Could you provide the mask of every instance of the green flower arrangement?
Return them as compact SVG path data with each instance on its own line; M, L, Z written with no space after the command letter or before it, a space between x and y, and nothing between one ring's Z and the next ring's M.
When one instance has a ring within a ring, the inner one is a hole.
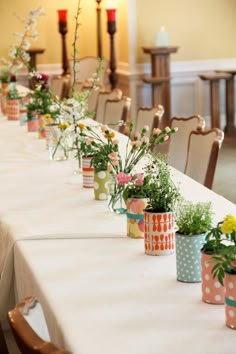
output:
M178 227L178 233L184 235L192 236L205 233L211 229L212 225L213 217L213 213L212 206L211 202L201 202L195 203L190 201L182 200L179 204L176 213L176 223Z
M166 161L167 159L165 155L160 155L160 154L152 157L152 162L146 168L145 173L150 179L148 185L148 189L147 193L148 201L146 211L151 212L158 212L156 213L175 211L176 206L179 201L181 197L179 190L172 180L170 169Z

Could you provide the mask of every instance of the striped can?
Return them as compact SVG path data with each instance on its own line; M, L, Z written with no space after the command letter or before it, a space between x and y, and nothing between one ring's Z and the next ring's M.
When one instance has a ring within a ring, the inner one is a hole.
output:
M94 169L92 165L91 167L91 163L92 157L88 157L82 156L82 169L83 183L83 187L86 188L94 188Z

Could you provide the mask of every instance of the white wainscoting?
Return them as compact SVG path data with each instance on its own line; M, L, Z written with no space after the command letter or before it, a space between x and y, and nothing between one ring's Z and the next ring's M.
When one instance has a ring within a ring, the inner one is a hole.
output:
M205 73L213 72L216 70L236 69L236 59L220 59L216 60L205 60L197 61L175 62L171 63L171 102L172 112L171 116L178 116L187 117L196 114L200 114L205 118L207 127L210 127L210 92L209 83L200 79L198 75ZM121 63L118 68L120 79L121 88L126 92L128 87L132 101L132 106L131 115L135 117L138 106L149 106L152 104L151 99L151 85L145 84L142 81L142 76L150 74L151 69L149 63L141 64L137 64L135 73L130 74L128 67L125 63ZM225 83L223 79L220 84L220 94L221 100L220 104L221 118L221 128L223 129L225 125Z

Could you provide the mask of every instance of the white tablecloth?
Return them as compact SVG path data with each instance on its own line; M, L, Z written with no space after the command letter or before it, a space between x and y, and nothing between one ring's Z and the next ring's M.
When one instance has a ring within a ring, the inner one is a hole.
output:
M16 293L19 298L35 293L42 301L52 338L57 344L61 343L74 350L74 337L79 337L75 348L79 347L80 332L75 329L73 334L69 322L74 320L67 311L67 302L71 303L70 308L79 309L75 317L79 322L81 305L77 304L77 291L74 292L73 284L80 291L81 285L75 276L81 270L77 263L81 259L80 247L85 248L91 255L98 252L97 264L93 264L93 257L85 256L83 268L86 264L90 274L84 274L85 279L97 271L103 274L103 256L109 248L117 261L116 251L118 250L119 264L126 263L131 254L135 265L139 269L146 263L153 262L153 266L159 262L170 262L172 269L173 290L170 286L170 292L180 286L175 280L173 257L161 260L143 255L143 240L126 240L126 216L112 214L108 209L106 201L94 201L93 190L83 189L81 176L73 176L71 161L59 162L50 161L45 146L45 140L37 140L37 133L28 133L25 127L20 127L18 122L8 122L2 118L0 122L0 216L2 221L10 226L10 231L0 234L0 271L1 275L0 286L0 317L4 316L7 310L14 305L13 276L16 280ZM196 201L212 200L215 213L215 220L219 221L228 213L236 214L236 206L222 197L205 188L177 171L173 169L173 177L180 186L181 191L186 198ZM130 278L126 278L125 292L114 289L114 297L119 303L119 293L123 298L126 294L131 308L134 295L132 286L129 290ZM115 322L121 308L113 303L115 311L114 317L108 317L106 327ZM111 271L105 279L108 286L111 280L113 265L104 259L107 269ZM192 299L187 297L190 287L182 286L185 300L193 306ZM64 244L66 265L64 270L63 254L56 248ZM135 292L142 293L144 287L139 280ZM198 291L197 296L196 312L200 311L200 295ZM96 296L89 303L93 309L97 307ZM168 286L157 277L156 282L168 290ZM125 269L121 267L120 279L125 278ZM57 304L60 308L60 316L54 321L57 310ZM84 342L83 353L90 353L90 342L86 351ZM163 274L170 271L169 266L162 268ZM218 325L225 331L222 317ZM105 344L106 339L101 338L101 349ZM95 284L91 292L100 291ZM128 305L122 309L124 315L128 310ZM175 330L174 336L178 336L178 325ZM119 323L125 330L126 322ZM208 321L208 315L203 315L204 321ZM69 296L65 303L64 292ZM155 338L151 336L147 340L152 342ZM151 322L146 325L149 333ZM61 336L65 331L66 341ZM189 285L194 289L200 285ZM64 326L64 315L68 324ZM43 287L49 283L52 288ZM38 278L41 270L43 278ZM172 316L168 313L168 322ZM152 283L150 290L155 290ZM140 350L137 344L136 353ZM81 241L81 237L89 239ZM134 325L133 330L135 335L136 329ZM95 347L99 344L94 340ZM119 242L117 248L114 242ZM78 348L75 353L81 353ZM84 316L81 312L82 323ZM119 336L124 333L118 331ZM149 353L143 349L142 353ZM12 270L15 263L15 272ZM191 333L194 332L195 323ZM123 249L125 252L122 260ZM104 236L108 242L104 242ZM97 316L93 321L97 322ZM136 336L139 337L139 329ZM132 354L131 349L127 353Z
M15 263L16 287L20 298L32 293L37 294L44 309L52 340L59 345L63 346L75 354L170 354L235 354L236 342L235 332L224 325L224 305L212 305L201 302L201 283L191 284L181 283L176 280L175 255L163 257L148 256L144 254L144 241L125 238L92 239L56 240L25 242L19 242L15 251Z

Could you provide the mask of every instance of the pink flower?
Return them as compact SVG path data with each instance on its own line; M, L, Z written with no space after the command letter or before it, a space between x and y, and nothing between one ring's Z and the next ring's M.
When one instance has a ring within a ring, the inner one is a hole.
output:
M121 172L116 175L116 176L118 183L122 185L127 184L132 180L132 176L130 175L125 174L124 172Z
M107 166L107 171L110 172L114 171L113 170L113 167L110 165Z
M119 160L118 159L114 159L113 158L112 163L114 166L118 166L119 164Z
M119 144L119 140L118 139L114 139L113 141L112 139L112 144L114 145L118 145Z
M155 128L154 127L153 132L155 135L159 135L161 133L161 129L157 128Z
M87 138L86 141L86 145L91 145L91 144L94 140L91 138Z
M147 136L143 136L141 140L143 143L148 144L149 142L149 138Z
M142 185L144 180L144 175L141 173L137 174L137 176L135 182L136 185Z
M117 160L118 159L118 155L117 152L113 152L108 155L108 157L112 160Z
M147 131L145 132L149 131L149 126L147 125L146 124L143 128L143 130Z
M101 125L101 131L104 132L110 129L108 127L107 125L103 125L102 127Z
M134 138L139 139L140 137L140 133L139 132L135 132L134 137Z
M138 149L141 145L141 141L136 141L135 144Z
M169 138L169 136L167 135L165 136L164 137L164 141L167 141Z

